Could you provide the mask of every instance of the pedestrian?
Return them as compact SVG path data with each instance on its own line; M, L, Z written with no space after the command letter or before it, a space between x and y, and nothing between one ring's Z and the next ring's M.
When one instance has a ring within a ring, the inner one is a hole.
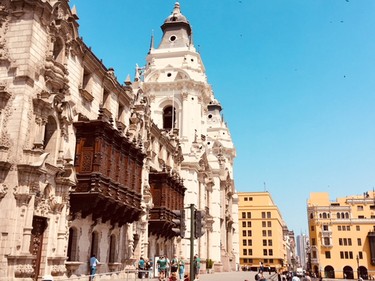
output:
M99 262L95 255L93 254L90 259L89 261L90 265L90 280L94 280L97 269L97 264L98 266Z
M181 258L180 256L179 262L178 260L179 276L180 280L183 280L184 278L185 267L185 263L182 256Z
M292 281L300 281L300 279L297 275L297 273L294 273L292 279Z
M189 274L185 274L184 276L184 280L182 281L190 281L190 279Z
M159 260L157 262L158 269L159 275L159 280L165 280L166 276L167 264L167 259L163 256L161 256Z
M200 259L197 254L194 257L193 261L194 269L194 278L197 280L199 280L200 266Z
M145 270L146 264L146 263L143 257L141 257L138 263L138 278L143 279L144 277Z
M171 273L177 273L178 269L178 259L176 253L171 261Z

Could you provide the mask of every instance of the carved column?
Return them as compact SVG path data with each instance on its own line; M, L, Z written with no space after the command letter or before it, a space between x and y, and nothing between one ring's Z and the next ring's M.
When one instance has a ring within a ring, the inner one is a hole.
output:
M23 229L23 233L21 249L21 253L29 253L30 244L32 227L32 223L33 209L29 207L29 204L32 197L29 193L25 192L15 192L14 194L17 204L20 208L20 214L16 215L24 218L25 223ZM32 207L34 199L32 200L31 205Z

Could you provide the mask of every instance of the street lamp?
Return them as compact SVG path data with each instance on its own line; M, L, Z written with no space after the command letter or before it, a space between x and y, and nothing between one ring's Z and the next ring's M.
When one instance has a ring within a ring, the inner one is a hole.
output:
M360 275L359 264L359 257L360 256L356 255L357 267L357 275L358 281L360 279Z

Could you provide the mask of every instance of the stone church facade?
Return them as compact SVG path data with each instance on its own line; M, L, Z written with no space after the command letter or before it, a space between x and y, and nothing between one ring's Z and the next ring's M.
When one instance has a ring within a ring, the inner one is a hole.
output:
M163 40L158 48L151 47L145 68L137 68L137 74L133 81L128 77L123 85L118 82L113 69L105 67L79 36L77 11L68 5L68 0L0 0L0 280L40 280L42 275L53 275L55 280L88 274L88 258L95 253L101 264L97 273L117 273L133 266L135 261L141 257L152 258L161 254L171 256L175 253L187 259L189 244L172 230L176 216L173 210L180 210L192 204L206 212L206 232L195 244L196 252L204 259L214 259L216 270L233 270L238 259L238 222L237 200L233 179L233 163L235 152L228 129L220 114L221 106L215 98L205 75L203 63L193 44L190 25L182 14L177 2L172 14L163 24ZM169 48L170 58L165 56Z

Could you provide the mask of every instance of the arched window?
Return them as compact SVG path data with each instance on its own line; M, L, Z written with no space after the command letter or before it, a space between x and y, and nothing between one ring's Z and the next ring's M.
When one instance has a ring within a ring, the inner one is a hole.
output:
M44 142L44 150L49 153L47 160L48 163L53 164L55 163L55 161L57 150L57 146L58 134L57 125L55 120L52 116L48 116L48 121L45 127Z
M70 227L69 232L68 248L67 255L68 261L78 261L77 242L78 237L77 236L77 229L73 228L71 228Z
M349 213L347 211L345 214L345 218L348 219L349 217Z
M339 218L341 217L339 211L336 216L337 216L337 219L341 219Z
M168 106L164 108L163 113L163 129L170 130L176 127L176 119L175 108L171 106Z
M91 256L95 255L100 261L98 254L98 245L99 239L98 234L97 232L93 232L91 238L91 249L90 256Z
M117 258L116 251L116 237L113 233L110 237L110 241L109 256L109 263L113 263L116 262Z
M323 213L323 218L326 219L327 218L327 214L325 213Z
M314 217L313 213L310 213L310 219L313 219Z

